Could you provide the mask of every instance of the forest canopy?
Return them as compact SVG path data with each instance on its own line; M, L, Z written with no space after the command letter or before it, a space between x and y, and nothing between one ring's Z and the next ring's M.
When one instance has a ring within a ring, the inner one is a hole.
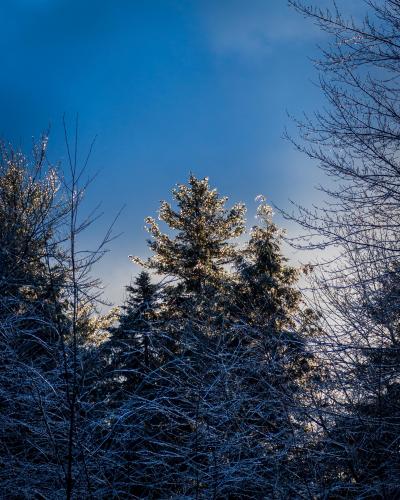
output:
M287 139L334 180L321 187L325 197L320 206L278 209L282 217L297 223L303 232L300 238L286 234L276 225L273 211L262 195L257 197L256 223L250 228L246 220L246 206L220 194L209 179L190 174L186 183L177 184L155 214L146 217L148 258L129 257L140 269L126 288L125 302L101 314L102 287L94 268L113 240L112 225L94 251L81 250L80 237L98 216L83 213L80 207L90 183L86 181L86 163L78 165L76 151L77 137L70 139L66 129L67 163L63 168L48 161L47 136L39 140L29 155L2 142L0 152L0 497L21 499L146 498L315 498L400 498L400 334L399 143L400 5L399 0L365 1L370 14L358 22L335 10L322 10L291 0L291 6L325 32L331 40L315 63L321 74L320 89L328 106L311 117L296 121L300 133ZM295 267L285 255L283 242L318 254L314 266Z

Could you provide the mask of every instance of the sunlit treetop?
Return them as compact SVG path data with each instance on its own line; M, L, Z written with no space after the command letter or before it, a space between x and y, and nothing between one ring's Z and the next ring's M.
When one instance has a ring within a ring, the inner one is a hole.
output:
M55 170L44 166L45 150L45 144L40 144L34 147L33 155L31 159L3 144L0 144L0 282L10 287L18 283L28 275L32 276L41 272L43 261L55 244L55 236L58 226L62 222L65 209L59 193L60 182Z
M236 249L234 244L231 240L242 235L245 229L245 205L237 202L231 209L226 208L227 198L219 196L217 190L210 188L208 178L198 179L191 174L188 185L179 184L172 192L176 208L166 201L162 202L159 211L159 220L167 225L175 234L164 234L155 219L151 217L146 218L147 229L151 236L148 244L154 255L145 262L135 257L134 261L160 274L173 276L181 280L188 291L197 291L208 285L216 285L222 278L226 277L224 266L232 262L236 254Z

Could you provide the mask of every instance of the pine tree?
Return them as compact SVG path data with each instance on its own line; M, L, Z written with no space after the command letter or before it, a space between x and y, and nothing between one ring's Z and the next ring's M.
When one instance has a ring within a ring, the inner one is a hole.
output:
M234 261L237 251L231 239L236 238L243 233L245 208L243 204L237 204L229 211L225 206L228 198L221 198L215 189L210 189L207 178L200 180L190 175L188 186L180 185L172 192L177 205L175 210L167 201L161 204L159 218L176 234L163 234L154 218L147 218L148 229L152 237L148 244L154 255L145 262L135 259L139 263L163 276L176 280L164 286L160 298L159 323L153 336L159 340L157 357L158 365L146 373L139 390L126 399L121 411L124 418L120 420L122 429L129 425L131 431L130 438L125 432L125 440L135 452L136 466L133 471L126 462L124 469L127 475L135 478L135 490L129 489L127 493L142 496L151 494L155 496L189 494L200 487L196 468L200 466L200 444L193 429L193 422L196 418L199 398L209 379L208 372L212 367L206 353L211 341L208 337L212 330L209 326L207 334L203 325L213 323L222 290L231 277L227 266ZM136 447L131 445L136 435ZM215 353L214 346L209 353Z
M298 272L287 265L281 253L279 231L271 221L269 208L263 203L258 210L265 226L253 228L248 246L240 253L227 238L243 233L244 205L234 211L234 226L228 216L220 217L200 215L215 212L216 191L211 197L206 180L198 181L191 176L189 188L182 186L175 193L181 211L175 213L169 205L162 205L162 219L179 231L175 238L163 235L154 220L150 219L150 229L154 237L151 247L156 254L145 263L149 267L178 279L177 285L167 287L167 292L163 294L158 331L174 346L156 369L146 374L140 390L128 397L122 407L120 424L124 430L130 428L129 449L134 450L133 470L125 463L125 484L132 484L127 493L145 497L149 495L223 498L231 496L264 496L278 493L283 497L293 495L290 485L298 470L294 465L294 443L300 434L300 413L295 398L311 366L312 358L306 347L305 333L312 316L301 321L301 295L295 288ZM177 314L175 304L170 298L185 295L185 314ZM224 221L219 231L216 220ZM237 270L227 266L235 262ZM206 220L212 227L207 230Z
M163 234L156 221L151 217L147 217L148 230L152 238L149 242L149 246L154 255L144 262L139 259L134 260L155 271L159 274L171 276L179 280L184 292L188 294L201 292L209 286L218 288L218 284L228 277L225 266L233 261L235 256L235 247L230 240L239 237L245 230L245 207L242 203L235 204L229 211L225 206L227 201L227 197L220 197L215 189L210 189L207 177L201 180L191 175L189 179L189 185L179 185L173 192L173 197L178 205L176 210L166 201L162 202L159 212L159 219L166 224L171 230L176 232L175 236Z
M154 330L158 315L158 286L152 283L148 272L143 271L134 279L134 284L126 287L127 297L118 319L119 325L110 329L110 338L102 347L109 364L107 369L111 375L119 379L123 378L125 390L133 391L135 386L143 378L142 373L154 366L158 362L157 341Z
M272 211L261 196L257 214L260 223L251 229L250 237L236 263L237 278L231 294L231 324L225 335L226 340L224 364L232 367L226 371L227 384L234 388L236 406L229 406L229 400L225 402L231 414L229 421L224 424L227 441L237 435L237 421L243 432L235 446L230 448L229 462L236 462L243 475L238 480L234 490L236 494L247 491L249 495L275 495L287 498L293 496L295 489L304 489L306 485L298 482L301 458L297 451L297 441L304 439L304 415L301 404L307 378L312 374L313 356L307 345L307 337L315 334L318 328L316 315L304 306L300 292L296 287L300 272L287 264L287 260L282 254L281 245L282 233L272 221Z

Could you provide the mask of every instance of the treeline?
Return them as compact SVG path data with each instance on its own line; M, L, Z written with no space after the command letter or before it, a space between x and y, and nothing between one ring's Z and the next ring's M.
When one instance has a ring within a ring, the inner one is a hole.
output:
M258 226L252 227L246 244L239 247L235 241L245 233L245 208L242 203L227 209L226 200L209 187L208 180L190 177L188 185L179 185L173 192L176 209L164 201L158 215L175 234L163 234L153 218L147 219L153 255L141 265L154 272L142 271L127 289L127 299L114 322L112 313L103 319L94 314L95 287L86 275L99 253L86 255L74 247L79 230L76 214L81 193L56 177L56 173L43 168L44 148L38 148L39 153L32 165L19 153L3 148L0 183L2 241L1 348L2 362L1 463L2 490L6 498L59 497L89 498L170 497L288 496L297 494L297 487L304 489L310 478L302 475L309 468L303 448L310 430L303 407L307 386L317 374L316 359L306 341L318 331L316 315L303 305L300 293L295 287L299 272L288 266L280 251L280 232L271 220L271 209L259 199ZM168 277L160 282L155 276Z
M321 87L330 108L299 124L302 137L293 144L320 165L332 181L323 188L327 204L311 209L295 206L293 213L281 213L302 226L305 236L289 241L294 247L317 251L319 263L295 270L282 255L283 234L272 221L272 211L263 198L258 198L257 225L247 228L244 204L232 205L204 180L193 177L172 191L172 203L162 202L157 219L147 218L150 256L147 260L132 259L143 268L126 292L126 303L103 317L96 312L102 285L93 277L92 266L101 258L112 236L110 229L94 252L81 249L79 236L97 216L80 217L85 184L85 165L79 169L67 136L69 168L63 173L48 166L45 139L35 147L31 158L3 145L0 151L0 489L1 498L219 498L329 498L392 499L400 497L400 171L399 146L400 3L396 0L369 2L370 14L363 22L347 21L338 10L331 13L291 3L332 37L318 66L322 68ZM299 289L301 275L309 290L305 296Z
M282 233L272 221L272 211L261 196L258 200L257 225L251 228L244 244L236 242L246 234L245 207L242 203L227 209L227 199L209 187L208 179L189 178L189 182L173 190L174 205L162 202L158 218L171 230L164 234L154 218L147 219L152 255L148 260L133 259L145 268L127 288L127 300L120 310L101 318L94 310L98 289L87 273L102 252L84 253L74 247L79 232L87 226L87 220L78 226L77 215L81 194L74 180L80 176L72 169L72 186L43 166L44 144L31 164L27 158L6 148L2 150L0 178L1 258L1 488L4 498L303 498L378 495L389 498L398 494L396 347L382 343L341 352L345 341L353 342L354 332L336 346L323 328L322 316L306 306L296 283L302 271L289 266L281 251ZM385 324L378 318L379 309L395 290L393 280L384 286L368 316L379 329L395 336L396 318Z

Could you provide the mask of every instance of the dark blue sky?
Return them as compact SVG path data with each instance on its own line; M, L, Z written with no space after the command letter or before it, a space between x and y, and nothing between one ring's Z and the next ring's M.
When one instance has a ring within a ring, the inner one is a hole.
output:
M51 157L63 160L65 156L61 127L62 114L66 113L71 125L76 112L80 115L80 141L83 155L94 135L98 137L91 163L92 171L102 170L88 196L89 205L101 200L106 216L86 236L88 244L98 236L123 203L126 207L116 228L124 232L98 269L108 287L108 295L117 302L136 267L126 258L130 254L145 255L144 217L155 213L161 199L168 198L170 189L176 182L185 182L190 171L199 176L209 175L212 184L233 201L249 202L249 224L252 217L254 197L262 192L270 201L285 207L289 198L305 202L315 197L313 188L321 179L316 167L295 152L282 137L285 125L290 125L286 111L297 115L320 108L322 104L320 92L313 82L318 78L309 59L317 54L316 44L324 42L319 32L286 5L286 0L11 0L0 0L1 71L0 76L0 135L25 147L51 123ZM360 8L361 0L348 1L354 14Z

